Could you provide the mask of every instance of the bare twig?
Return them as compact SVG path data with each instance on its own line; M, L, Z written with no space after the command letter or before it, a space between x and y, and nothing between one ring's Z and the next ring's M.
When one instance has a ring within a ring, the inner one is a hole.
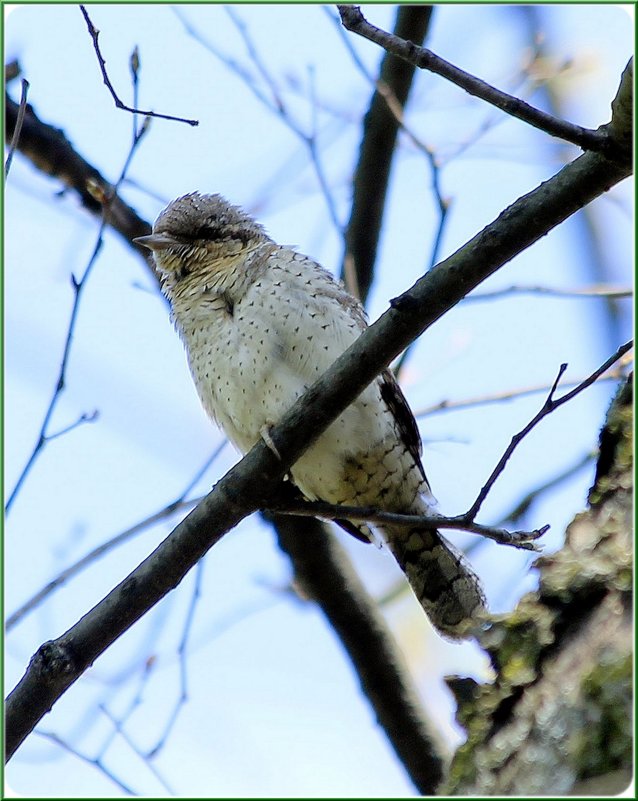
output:
M527 425L519 432L513 436L509 445L471 507L466 514L472 521L477 515L480 508L495 482L500 475L516 447L542 419L570 400L592 384L617 361L634 346L632 340L623 345L596 370L576 387L558 399L554 399L554 395L557 389L559 381L568 366L565 362L560 366L558 374L543 406Z
M225 9L243 41L248 54L269 91L269 95L263 92L247 69L234 59L220 51L216 46L202 36L199 31L192 27L178 7L173 6L172 10L180 21L187 33L240 78L245 85L266 108L279 117L282 121L300 140L307 149L332 222L339 234L343 237L344 227L338 216L334 199L321 161L316 139L316 121L314 131L308 134L294 118L287 107L280 93L276 82L264 63L254 42L241 18L229 6Z
M85 568L102 556L152 526L168 518L178 511L190 509L203 499L201 497L185 500L193 488L219 455L227 443L225 439L215 450L178 498L136 524L99 545L77 561L63 570L6 619L5 631L9 632L25 616L39 606L53 592L62 586Z
M9 512L23 484L38 456L48 441L47 430L58 400L65 387L65 379L67 366L77 318L82 291L85 286L102 247L103 241L104 222L101 223L95 247L83 274L79 282L72 274L71 279L74 295L74 299L68 326L62 358L54 391L45 414L35 445L20 474L14 488L10 494L5 506L5 515Z
M531 395L549 391L552 385L542 384L534 386L527 387L458 400L443 400L438 403L415 412L415 418L421 418L439 413L466 409L484 405L522 398ZM601 381L618 380L625 375L624 367L619 367L600 376L597 380ZM585 379L579 379L564 383L563 388L577 386Z
M355 174L353 206L346 233L346 248L342 263L342 276L350 290L364 302L371 284L391 159L395 148L397 131L401 130L427 159L432 174L432 186L439 213L439 217L427 269L431 269L438 259L449 208L449 201L443 196L440 183L440 166L434 151L417 137L406 125L404 110L412 84L414 69L408 69L388 53L384 56L378 80L370 74L359 57L337 16L326 9L326 13L336 26L340 36L358 69L376 89L364 124L364 137ZM423 42L429 29L432 11L431 7L399 7L394 28L394 35L416 42ZM411 349L407 348L394 367L394 372L399 375ZM388 112L393 120L388 120Z
M102 247L104 231L106 227L106 215L103 213L95 246L82 276L79 280L72 274L71 279L74 296L59 372L53 394L46 412L34 447L5 505L5 514L8 513L23 483L40 453L49 440L48 429L50 421L59 399L65 387L66 371L82 295ZM119 178L115 185L115 190L122 183L134 154L148 129L145 123L134 137ZM104 209L108 209L112 194L110 189L97 183L87 187L101 204Z
M166 519L176 512L194 506L201 498L176 502L172 502L157 512L99 545L77 561L60 572L50 581L7 618L5 629L8 633L12 629L29 613L38 607L52 593L99 558L153 525Z
M608 154L615 144L607 132L590 130L557 118L532 106L518 98L501 91L446 61L430 51L382 30L367 22L358 6L337 5L343 24L347 29L383 47L386 51L394 54L421 69L425 69L440 75L463 89L507 113L549 134L573 143L583 149Z
M50 442L55 439L66 434L84 424L96 422L99 417L99 412L96 410L90 413L82 413L77 420L56 432L51 434L47 435L46 439Z
M358 67L374 89L363 123L363 133L353 180L353 195L351 213L346 229L341 273L353 290L355 282L360 299L365 303L372 281L389 180L399 131L403 128L404 111L412 87L415 68L387 52L382 59L378 81L370 75L350 47L350 53ZM427 34L433 10L430 6L413 6L398 6L394 26L395 35L421 43ZM344 35L342 27L338 25L341 37L350 45L348 37ZM420 148L427 154L427 149L416 139Z
M72 190L78 197L83 207L95 216L106 219L107 224L141 257L152 275L158 281L152 259L148 259L148 250L132 242L135 237L147 235L151 230L151 224L142 218L125 202L101 173L78 153L60 128L42 121L35 112L32 106L28 105L17 150L37 169L60 181L66 189ZM18 106L9 96L5 94L5 122L7 139L12 137L17 122ZM95 183L104 188L110 199L108 207L104 207L86 187Z
M353 46L342 25L338 15L334 14L328 6L322 6L324 11L328 17L334 24L338 34L357 68L366 79L379 93L385 101L388 109L392 114L401 130L418 150L427 156L431 154L431 148L422 140L416 134L406 123L402 104L391 87L383 80L375 78L368 70Z
M143 752L138 747L131 738L120 723L103 704L99 704L98 707L102 713L106 716L113 725L116 731L133 752L138 756L161 785L170 795L174 795L174 792L166 780Z
M490 300L524 294L542 295L546 297L567 298L593 298L616 299L633 297L633 291L631 287L617 287L604 284L599 284L581 288L577 287L564 289L563 288L538 285L514 285L498 290L479 293L473 293L465 297L463 303Z
M510 511L503 516L497 525L502 526L509 522L516 522L524 516L538 499L548 491L554 489L560 484L577 474L593 461L596 455L593 451L582 456L573 464L555 476L530 490L520 499Z
M52 742L82 761L96 768L105 776L122 790L126 794L130 796L136 796L139 794L119 779L106 767L101 759L89 757L78 751L53 732L44 731L40 729L36 729L34 733Z
M85 6L80 5L80 9L84 17L98 60L104 83L107 87L112 97L117 108L124 110L133 114L139 114L148 117L154 117L167 120L182 122L192 126L199 126L199 120L183 118L171 115L163 114L148 110L141 110L124 104L119 98L109 78L106 68L106 64L101 52L98 41L100 32L94 26L86 10Z
M540 550L533 542L549 530L549 525L532 531L511 531L475 523L469 514L449 517L432 513L425 515L402 514L382 511L375 507L364 507L337 505L315 501L287 501L277 505L271 510L280 514L316 517L333 520L344 519L361 522L398 525L408 527L421 526L442 529L455 529L477 534L502 544L526 550Z
M188 699L187 649L197 606L201 597L201 587L205 562L201 560L197 566L191 599L184 623L184 627L178 649L180 684L180 692L164 730L153 747L148 753L148 758L155 758L159 752L165 745L183 707Z
M196 562L246 516L263 507L277 491L286 472L334 420L407 345L452 308L468 292L571 215L630 174L633 163L626 153L614 161L595 153L586 153L502 212L498 218L399 297L392 300L390 309L365 331L275 424L269 433L280 458L262 440L216 484L214 489L129 576L60 637L39 647L24 675L7 699L5 745L8 759L12 756L42 717L81 675L108 647L179 583Z
M5 163L5 181L9 173L14 154L17 148L23 125L27 104L27 95L30 84L26 79L22 79L21 86L21 97L15 126L7 157Z
M274 79L267 68L244 22L231 6L224 6L225 10L237 29L244 43L249 56L271 92L272 102L268 104L272 111L276 112L289 129L304 143L308 151L333 224L342 237L344 228L336 209L336 205L325 174L317 145L317 107L314 95L314 80L311 73L310 90L310 102L312 114L310 133L306 133L302 127L295 121L285 104ZM246 72L238 73L245 79ZM263 100L263 95L255 94L258 98Z

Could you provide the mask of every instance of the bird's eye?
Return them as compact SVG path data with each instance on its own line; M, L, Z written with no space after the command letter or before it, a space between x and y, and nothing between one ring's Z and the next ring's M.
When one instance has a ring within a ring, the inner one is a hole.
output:
M220 229L209 225L204 225L199 228L194 232L193 239L205 239L212 240L220 238Z

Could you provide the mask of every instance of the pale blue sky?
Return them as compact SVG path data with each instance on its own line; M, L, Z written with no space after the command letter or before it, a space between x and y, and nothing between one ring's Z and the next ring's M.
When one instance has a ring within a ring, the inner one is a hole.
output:
M188 696L175 729L153 764L178 796L397 796L415 792L380 731L340 645L316 609L287 593L289 566L255 516L245 521L208 554L190 642ZM53 420L53 432L97 408L101 417L48 445L29 477L6 523L6 610L10 614L53 576L101 542L151 514L178 495L222 438L199 406L178 338L140 260L109 232L82 301L65 390ZM156 120L135 157L122 195L150 221L171 198L188 191L218 192L254 212L276 241L292 244L336 271L342 250L302 144L241 82L188 35L170 5L90 5L111 78L125 100L130 102L129 55L137 43L141 53L140 107L200 119L199 128ZM31 450L55 382L72 298L70 275L82 273L96 240L97 223L17 154L5 191L5 482L10 491ZM584 378L631 333L630 303L624 300L617 330L611 330L600 301L524 297L460 305L425 334L406 367L403 386L415 411L438 402L552 382L561 361L570 363L566 378ZM452 205L441 253L449 255L514 200L553 174L573 151L477 102L436 76L422 74L415 84L407 123L446 161L440 179ZM371 92L320 5L237 6L297 122L308 131L313 119L308 87L314 82L321 158L342 220L346 219L362 118ZM18 58L31 85L29 99L42 120L61 127L80 152L112 180L121 170L131 139L131 116L115 108L101 80L91 42L77 5L15 7L5 22L5 58ZM193 589L193 575L102 657L40 723L85 754L96 755L112 728L97 703L119 717L136 695L147 656L155 656L154 670L126 730L142 749L155 743L180 692L176 652ZM633 47L629 7L569 5L539 8L549 59L543 65L573 122L594 127L609 120L609 104ZM512 436L540 408L541 396L422 419L426 469L443 512L456 514L468 507ZM406 141L394 165L375 283L368 303L371 320L427 266L437 221L427 161ZM530 48L521 12L510 6L438 6L428 44L441 56L506 90L543 102L521 71ZM613 386L596 386L542 424L520 448L480 514L483 522L495 522L528 490L567 467L594 445ZM40 643L59 635L137 565L179 520L177 516L137 537L68 583L6 637L6 681L11 689ZM486 678L484 661L471 644L448 644L433 633L411 594L384 609L427 707L452 745L461 739L441 676L454 672ZM8 766L7 779L13 791L26 796L100 796L119 792L106 775L33 734ZM482 287L485 291L517 283L572 287L597 282L582 221L572 220L519 257ZM472 556L494 611L506 611L536 582L529 555L485 543ZM632 188L627 181L591 207L616 284L630 282L632 259ZM552 525L545 547L559 548L566 523L583 507L593 473L590 467L535 505L524 526ZM221 51L252 70L238 33L220 5L180 6L182 15ZM401 578L390 556L338 534L369 589L379 596ZM112 773L144 795L166 792L146 764L117 737L104 759ZM238 458L229 445L197 488L205 492ZM392 27L394 6L363 6L368 18L383 28ZM352 41L370 71L375 71L382 53L368 42ZM473 541L469 535L457 535L459 546Z

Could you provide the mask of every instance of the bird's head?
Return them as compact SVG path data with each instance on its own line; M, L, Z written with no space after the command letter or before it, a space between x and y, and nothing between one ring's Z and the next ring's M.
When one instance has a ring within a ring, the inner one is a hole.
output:
M204 195L194 192L178 198L170 203L159 215L150 235L136 238L135 242L149 248L152 252L163 282L174 285L188 276L204 275L227 270L237 258L261 244L270 241L262 226L241 209L232 205L219 195Z

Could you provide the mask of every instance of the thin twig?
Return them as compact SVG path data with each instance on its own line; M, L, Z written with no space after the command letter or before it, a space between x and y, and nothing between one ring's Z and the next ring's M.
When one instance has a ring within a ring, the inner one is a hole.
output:
M542 384L534 386L494 393L458 400L443 400L438 403L415 412L415 418L420 418L444 412L461 410L516 399L543 392L548 392L552 385ZM618 380L625 375L624 367L619 367L600 376L597 380L601 381ZM563 388L578 386L584 379L579 379L564 383Z
M199 120L183 118L176 116L163 114L148 110L141 110L137 108L126 105L120 100L109 78L106 68L106 62L102 55L98 41L100 32L94 26L86 10L85 6L80 5L80 9L84 17L90 35L93 41L93 45L97 56L104 83L108 89L112 97L117 108L124 110L133 114L139 114L148 117L154 117L174 121L182 122L192 126L199 126Z
M21 133L27 106L27 95L30 84L27 80L23 78L21 84L21 96L17 118L9 150L5 164L5 181L9 173L14 154L17 148Z
M166 791L171 795L174 795L174 792L168 783L157 769L138 747L124 729L120 722L114 717L105 705L99 703L98 707L102 713L106 716L113 725L115 729L132 751L142 760L149 770Z
M322 6L328 18L334 23L336 29L355 65L368 82L377 90L384 100L388 109L394 117L403 133L407 136L414 146L428 158L432 156L432 150L424 141L420 139L406 123L402 105L394 92L385 81L376 78L369 72L353 46L350 37L347 36L338 16L332 12L328 6Z
M452 529L465 531L483 536L504 545L527 550L539 551L539 548L533 542L549 530L549 525L530 531L511 531L475 523L468 514L451 517L436 514L418 515L396 513L379 510L375 507L364 507L337 505L316 501L287 501L279 506L279 503L271 510L279 514L316 517L333 520L344 519L361 522L398 525L408 527L420 526L441 529Z
M176 512L182 509L188 509L196 505L200 498L185 500L170 503L162 509L129 528L109 539L90 551L74 563L60 572L6 619L5 631L8 632L13 628L29 613L39 606L53 592L62 586L81 571L99 558L153 525L166 519Z
M103 235L105 224L102 220L95 246L81 279L78 281L72 274L71 282L74 294L74 298L66 336L62 358L54 391L45 414L35 445L5 505L5 514L8 514L16 497L38 456L48 441L47 430L58 400L65 387L65 376L79 308L79 304L83 290L103 245Z
M588 452L574 463L557 475L528 491L516 504L509 512L504 515L496 525L503 526L507 523L514 523L521 519L529 510L536 501L549 490L555 489L557 486L575 475L581 471L594 460L596 456L595 452Z
M192 595L185 619L183 633L178 648L180 683L180 692L164 730L153 747L149 750L147 755L149 759L155 758L159 752L165 745L182 709L188 700L188 695L187 650L193 623L195 618L195 612L201 596L201 589L205 560L201 560L197 565Z
M69 358L82 295L102 247L104 231L107 225L106 218L110 199L115 196L116 191L124 179L136 150L149 128L147 118L133 140L120 175L113 188L104 188L96 182L86 187L101 203L104 209L95 246L82 276L79 280L72 274L71 279L74 294L74 298L66 336L60 368L54 391L46 412L34 447L5 505L5 514L7 514L38 456L50 439L47 430L58 401L65 387L66 373Z
M549 134L570 142L583 149L607 154L614 144L606 132L587 129L548 114L513 96L501 91L446 61L427 49L418 46L374 26L365 19L358 6L337 5L344 27L377 44L388 51L421 69L426 69L447 79L472 95L476 96L507 113Z
M96 768L105 776L115 784L125 793L130 796L136 796L139 794L115 776L103 763L100 758L93 758L85 755L78 751L62 739L57 734L39 729L35 729L34 733L54 743L63 749L84 762Z
M55 439L68 433L84 424L96 422L99 418L99 413L97 409L90 413L82 413L78 419L55 433L47 435L46 440L50 442Z
M296 122L285 104L275 81L261 58L252 38L240 17L229 6L225 9L243 41L248 54L270 92L270 98L259 88L250 72L234 59L225 54L193 28L177 7L173 6L172 10L180 21L187 33L236 75L265 107L280 118L285 125L297 136L307 149L332 222L339 233L343 238L344 227L338 217L334 200L320 158L314 134L307 134L301 125Z
M609 299L632 298L634 293L631 287L617 287L601 284L580 288L576 287L564 289L560 288L540 285L514 285L499 290L477 293L471 293L464 298L463 303L496 299L523 294L529 294L560 298L599 298Z
M495 482L502 472L507 462L518 445L542 419L570 400L592 384L617 361L634 346L631 340L623 345L596 370L588 377L569 392L555 401L554 396L559 382L567 367L566 363L561 364L558 373L545 402L540 410L522 430L513 436L509 445L471 507L467 513L467 517L474 520L480 508Z
M73 564L63 570L15 611L7 620L5 626L5 632L10 631L25 616L39 606L53 592L99 558L143 531L166 519L178 511L192 508L200 501L201 497L185 500L191 491L221 452L227 443L224 439L196 474L182 493L173 501L158 511L122 532L109 539L92 550Z
M300 138L307 148L333 224L343 238L344 227L339 219L335 205L322 164L317 146L317 129L316 108L314 94L314 82L311 74L310 100L312 112L311 133L307 134L303 129L293 118L285 104L278 90L277 85L261 57L245 23L233 10L231 6L225 6L224 8L243 41L249 56L271 92L272 102L266 101L266 105L279 116L291 131ZM246 81L246 72L241 70L238 74ZM256 92L256 97L264 102L264 96ZM252 81L247 84L251 87Z
M404 104L386 80L375 79L362 62L340 22L339 17L325 7L326 13L334 24L355 65L366 79L375 89L376 94L384 101L386 108L395 120L398 127L427 159L431 173L431 185L439 214L439 218L426 271L432 268L438 260L450 204L450 200L444 197L441 187L440 164L434 150L415 135L405 122ZM361 297L358 290L361 283L356 273L353 255L350 248L344 255L342 273L350 290L356 287L356 296ZM411 351L411 347L404 351L394 368L395 375L399 375ZM370 280L362 282L365 290L370 286ZM350 221L349 228L353 225L354 212ZM369 228L369 220L364 220L366 228ZM362 216L367 217L367 209ZM378 180L375 176L375 185Z

